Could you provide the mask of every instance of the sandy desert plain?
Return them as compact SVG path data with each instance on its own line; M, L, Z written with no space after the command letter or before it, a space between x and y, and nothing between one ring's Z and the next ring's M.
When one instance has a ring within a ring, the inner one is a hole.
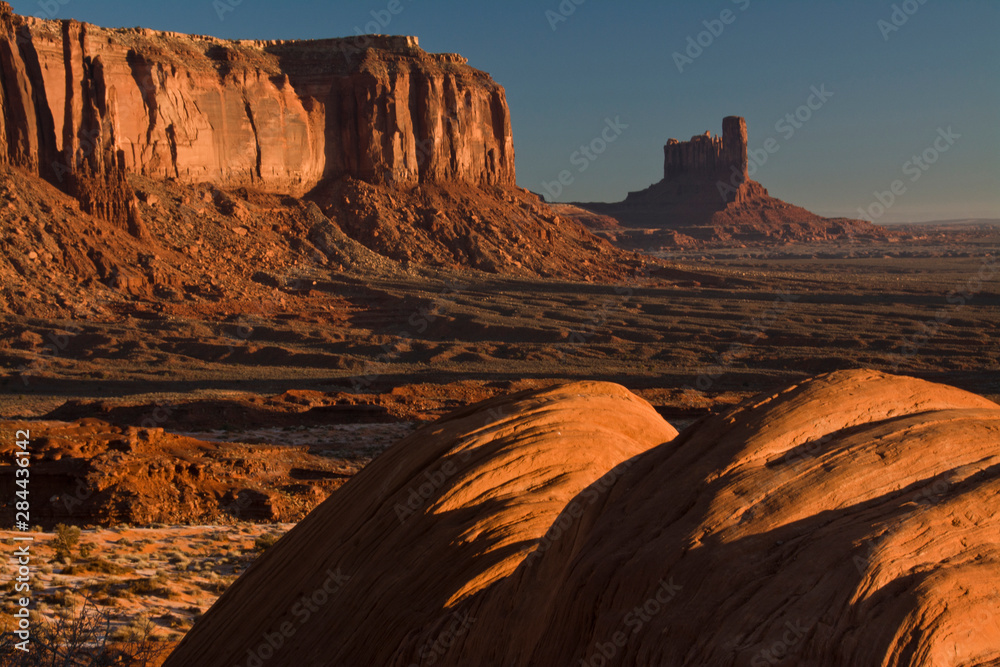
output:
M818 216L775 199L747 176L747 126L727 116L723 135L667 145L663 181L617 205L554 205L515 184L510 120L502 88L459 56L426 54L411 38L248 43L21 17L0 2L0 477L5 550L30 544L30 652L18 650L21 600L16 555L4 565L2 665L729 665L997 665L1000 656L1000 219L884 226ZM734 169L744 174L730 200L713 200L716 179ZM225 136L206 142L182 130L181 119Z

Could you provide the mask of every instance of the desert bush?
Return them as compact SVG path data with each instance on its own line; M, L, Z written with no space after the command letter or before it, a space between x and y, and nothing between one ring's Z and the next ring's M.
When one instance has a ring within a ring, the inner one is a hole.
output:
M166 585L166 579L159 575L152 578L140 578L134 579L126 583L126 590L131 594L143 596L151 595L159 597L170 597L170 591Z
M257 537L254 542L254 550L262 553L264 551L274 545L279 540L279 536L270 533L266 533Z
M76 606L77 596L70 590L63 589L52 593L49 597L50 603L57 607L70 608Z
M205 591L215 594L222 594L229 586L231 582L223 578L216 577L210 579L207 581L200 581L195 583Z
M63 568L62 574L67 575L75 575L83 573L99 573L113 575L121 575L131 573L130 569L99 557L95 557Z
M68 526L64 524L58 524L55 528L55 537L52 544L55 550L55 559L62 561L69 561L72 556L72 551L79 541L81 534L81 529L76 526Z
M156 642L151 624L128 635L112 637L110 615L88 599L78 613L48 621L35 617L33 621L33 630L30 651L26 653L15 648L18 638L6 627L0 637L0 655L4 656L4 667L61 667L65 666L84 667L151 667L161 661L169 647Z
M144 636L152 638L155 626L148 617L137 617L131 621L128 625L120 627L113 631L111 635L115 641L124 642L133 642Z

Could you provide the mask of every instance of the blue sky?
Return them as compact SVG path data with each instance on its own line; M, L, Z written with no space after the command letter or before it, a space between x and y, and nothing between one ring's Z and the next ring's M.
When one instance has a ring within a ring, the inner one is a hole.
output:
M607 0L494 1L422 0L323 1L181 0L154 3L131 0L12 0L15 12L51 18L73 18L107 26L138 26L232 38L315 38L350 35L361 31L417 35L426 51L460 53L505 86L512 114L519 185L538 191L567 168L574 176L559 201L614 201L662 177L662 146L670 136L683 140L708 130L719 134L724 115L746 116L752 150L775 138L754 177L776 196L823 214L860 217L858 209L869 209L898 179L903 187L878 222L1000 216L1000 20L1000 2L985 0L830 1L730 0L613 3ZM608 118L628 126L582 173L573 153L599 136ZM803 109L815 87L833 94L811 100L815 109ZM394 1L402 10L394 15L386 11ZM934 164L912 162L925 153ZM778 122L796 112L801 120Z

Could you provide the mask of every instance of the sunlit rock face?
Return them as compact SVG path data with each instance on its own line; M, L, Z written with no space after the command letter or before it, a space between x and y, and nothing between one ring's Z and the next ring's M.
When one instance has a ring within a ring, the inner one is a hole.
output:
M412 37L369 36L347 39L278 42L232 41L139 29L106 29L71 21L53 21L15 16L5 2L0 4L0 161L27 168L83 199L102 217L124 221L129 217L130 196L124 173L301 195L324 180L347 176L378 184L456 183L513 186L515 179L511 124L503 88L455 54L426 54Z
M981 665L1000 661L1000 407L986 399L943 385L864 369L819 375L697 422L678 435L648 404L618 385L595 382L569 383L473 405L419 430L381 456L316 509L246 572L192 629L167 665L253 664L263 656L281 665L741 665Z

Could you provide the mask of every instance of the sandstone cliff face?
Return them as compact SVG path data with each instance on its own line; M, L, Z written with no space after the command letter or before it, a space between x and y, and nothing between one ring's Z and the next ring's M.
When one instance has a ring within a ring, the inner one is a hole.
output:
M367 48L357 49L351 40L273 42L231 41L137 29L110 30L72 21L50 21L14 16L5 2L0 5L0 159L30 170L82 198L91 211L113 219L127 219L131 196L124 182L125 173L301 195L326 179L348 176L379 184L459 183L512 186L515 180L511 126L503 88L458 56L425 54L412 37L370 37Z

